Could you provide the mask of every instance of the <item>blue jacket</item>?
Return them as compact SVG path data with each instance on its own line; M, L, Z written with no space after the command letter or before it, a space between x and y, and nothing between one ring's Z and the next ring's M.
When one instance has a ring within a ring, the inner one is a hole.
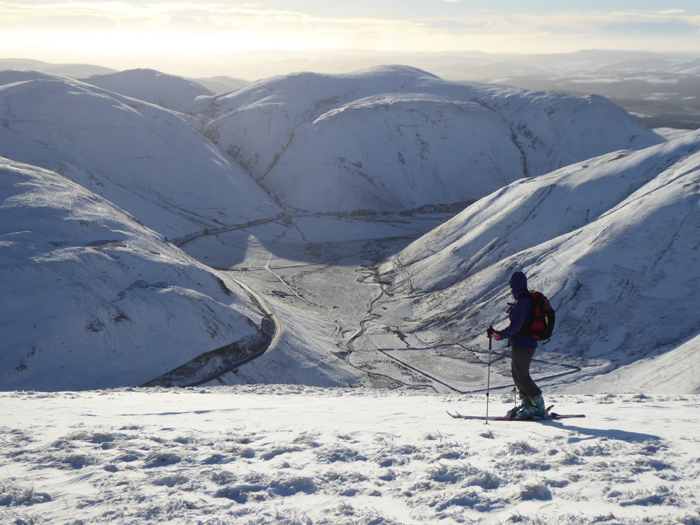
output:
M515 304L509 314L510 325L506 328L498 332L503 338L510 337L512 346L524 348L537 348L537 341L531 337L526 335L517 335L530 315L534 306L527 286L527 279L524 273L520 272L515 272L509 280L512 294L515 299Z

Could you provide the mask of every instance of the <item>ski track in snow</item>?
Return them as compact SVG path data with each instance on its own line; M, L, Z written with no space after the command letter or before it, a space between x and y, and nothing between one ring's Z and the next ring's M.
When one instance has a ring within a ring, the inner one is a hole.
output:
M490 423L451 420L445 410L482 415L485 396L445 396L363 390L260 385L167 391L143 389L53 393L18 392L1 394L0 418L0 522L5 523L279 523L283 524L558 523L573 524L700 523L700 478L698 396L635 396L627 395L559 396L547 398L563 413L585 412L588 418L567 422ZM490 413L503 412L510 406L508 396L491 396Z

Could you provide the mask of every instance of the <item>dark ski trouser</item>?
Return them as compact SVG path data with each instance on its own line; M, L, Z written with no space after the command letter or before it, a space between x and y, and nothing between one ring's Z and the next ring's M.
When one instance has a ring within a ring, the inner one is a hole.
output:
M543 393L537 386L531 377L529 371L530 365L536 349L532 348L514 347L512 349L512 359L511 363L512 377L521 397L535 398Z

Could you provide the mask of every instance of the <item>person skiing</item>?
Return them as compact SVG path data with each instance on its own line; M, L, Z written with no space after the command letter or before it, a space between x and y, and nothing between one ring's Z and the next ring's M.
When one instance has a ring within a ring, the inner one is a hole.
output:
M527 285L527 278L523 272L515 272L510 278L509 283L515 303L509 310L509 317L510 323L508 327L499 331L495 330L490 326L487 331L488 336L498 340L505 338L510 338L512 347L511 358L511 368L513 380L516 386L521 401L520 405L508 411L507 417L519 418L540 417L545 416L546 412L542 392L530 376L529 368L537 346L537 341L529 335L528 329L534 314L534 304Z

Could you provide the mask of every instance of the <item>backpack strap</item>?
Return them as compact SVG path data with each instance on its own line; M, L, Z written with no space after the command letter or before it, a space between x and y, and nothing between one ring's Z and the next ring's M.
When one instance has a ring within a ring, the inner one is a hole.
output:
M535 316L536 304L535 299L529 290L527 295L523 295L517 299L519 300L529 298L531 305L531 309L524 322L522 327L519 332L510 337L523 336L530 336L530 332L533 321Z

